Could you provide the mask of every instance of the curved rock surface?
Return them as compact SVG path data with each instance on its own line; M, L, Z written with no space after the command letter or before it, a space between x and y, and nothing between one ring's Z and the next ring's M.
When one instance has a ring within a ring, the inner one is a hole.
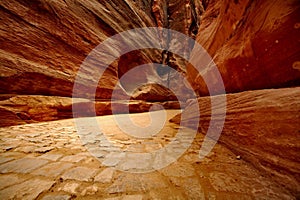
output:
M219 70L225 86L226 93L236 93L226 95L227 101L227 110L225 124L220 141L243 159L248 161L261 170L265 171L280 183L293 192L295 196L299 195L300 188L299 147L300 91L300 80L299 62L300 56L300 34L299 30L300 8L299 1L292 0L284 1L253 1L245 0L233 1L227 0L223 1L211 0L207 6L202 18L199 30L196 39L208 52L212 57ZM193 86L201 96L209 95L203 76L210 85L214 86L211 95L221 94L223 90L219 88L217 80L211 67L203 65L200 70L202 74L198 74L192 65L187 65L187 75ZM199 123L201 132L205 134L207 130L211 115L210 97L200 97L199 102L201 118ZM187 125L197 123L195 119L194 106L199 105L194 103L187 106L184 112L190 116L184 120ZM203 57L194 50L190 58L201 64ZM260 90L271 88L285 88L294 87L296 88L269 90ZM179 115L172 121L179 123ZM220 119L216 119L215 125L217 126ZM216 96L211 98L220 98Z
M0 72L0 93L5 94L47 95L52 96L72 96L73 83L77 72L81 64L92 49L109 37L120 32L135 28L156 26L159 22L152 15L156 15L155 2L149 1L129 1L125 0L101 1L83 1L79 0L53 1L36 0L32 1L11 1L5 0L0 2L1 29L0 36L1 49L0 54L1 67ZM98 84L96 98L103 99L109 99L119 77L137 64L150 63L162 63L162 51L139 51L139 61L122 57L111 65L105 72ZM171 8L163 15L171 22L166 22L165 28L171 28L189 34L188 29L192 24L191 16L195 9L189 7L191 3L174 0L170 2ZM94 94L88 94L89 85L94 76L95 71L85 71L81 78L81 97L89 98ZM163 81L153 68L140 76L152 77L151 82L157 82ZM119 87L121 96L127 94ZM175 21L169 20L168 15L174 17ZM180 68L184 67L177 64L172 64ZM163 91L158 95L163 95Z
M295 196L299 192L300 188L300 168L299 164L300 160L299 152L300 146L300 139L299 137L300 125L299 121L300 117L300 87L295 88L281 89L258 90L226 95L227 101L226 118L222 134L219 140L220 141L243 159L249 161L256 167L267 172L280 183L294 192ZM192 125L199 122L195 116L195 109L198 105L200 109L200 116L199 129L201 133L206 134L211 118L211 108L217 113L214 116L213 127L217 128L221 126L222 118L220 118L222 110L222 104L217 104L214 108L209 106L212 98L216 101L223 97L220 95L210 97L201 97L196 101L190 103L183 112L187 118L181 119L181 114L170 120L179 124L180 120L187 126Z
M300 37L299 21L300 17L300 6L299 1L295 0L281 1L271 1L273 0L259 1L243 0L235 1L227 0L223 1L211 0L203 16L197 37L197 41L204 47L213 58L222 76L227 93L239 92L247 90L273 88L278 88L296 86L300 86L300 73L299 69L300 49L299 41ZM209 95L202 77L206 76L210 83L214 84L215 79L208 66L203 66L201 77L190 64L187 68L188 74L190 80L201 95ZM201 62L201 56L192 53L191 59ZM216 87L214 94L218 94L222 91Z
M149 1L139 1L115 0L108 3L104 1L74 1L70 0L64 1L46 1L42 0L30 1L19 0L14 2L5 0L0 2L1 31L0 36L1 47L0 52L0 93L24 95L11 98L5 102L1 101L1 126L12 125L27 122L50 120L72 117L71 109L72 104L70 99L62 97L71 97L75 78L80 67L86 56L100 43L113 35L134 28L155 26L160 23L153 17L155 2ZM159 50L150 50L146 49L125 54L110 65L99 81L95 96L96 99L110 99L112 91L117 87L117 98L123 99L127 97L128 84L118 83L119 79L127 72L138 65L150 63L163 63L163 53ZM164 14L167 21L163 27L171 26L176 30L189 34L186 30L191 24L190 20L193 10L182 5L189 5L189 2L172 1L172 9ZM166 82L166 74L161 75L158 69L150 65L147 71L142 71L130 81L134 82L157 83ZM95 67L81 73L78 97L92 99L94 94L90 94L90 83L96 80L95 75ZM137 99L149 101L165 101L164 97L173 100L174 96L170 96L162 86L152 84L151 90L147 89ZM131 112L145 111L153 104L144 102L131 103ZM110 104L97 102L98 109L97 115L111 114ZM181 94L185 94L185 85L178 82L173 74L171 84L176 87ZM178 102L172 103L161 103L167 107L179 108ZM176 21L172 22L168 19L168 14L180 16ZM86 103L81 104L86 110L90 110L90 106ZM125 104L120 103L119 109L124 110ZM179 12L173 8L184 6ZM183 66L173 65L183 69L184 62L179 62ZM44 97L28 95L46 95ZM30 115L29 110L35 110Z
M109 3L94 1L45 1L41 0L35 1L1 1L1 17L2 21L1 42L1 77L0 81L1 85L1 93L36 94L59 96L71 96L74 79L81 63L91 50L108 37L119 32L133 28L145 26L155 26L151 17L152 16L141 11L149 5L131 3L126 1L112 1ZM104 74L105 80L105 85L100 81L96 98L108 98L117 81L117 62L115 65L109 68ZM90 78L93 77L93 72L85 72L83 79L83 91L87 85Z

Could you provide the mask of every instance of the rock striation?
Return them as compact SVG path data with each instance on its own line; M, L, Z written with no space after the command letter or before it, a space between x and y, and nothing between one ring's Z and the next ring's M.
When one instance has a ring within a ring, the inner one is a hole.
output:
M114 113L132 113L147 112L150 110L159 110L163 108L168 109L180 109L179 101L151 102L132 100L127 102L121 101L93 101L81 98L72 99L67 97L50 96L30 95L0 95L0 110L1 114L0 119L0 127L7 126L18 125L22 124L46 121L50 121L75 117L86 117L108 115L112 114L112 109L114 109ZM76 106L77 113L71 111L73 106Z
M46 1L42 0L28 1L21 0L13 1L4 0L0 2L0 11L1 23L0 42L1 46L0 51L0 94L26 95L25 103L32 107L35 101L39 106L49 107L51 105L53 112L47 109L43 113L39 112L34 114L38 116L15 112L2 106L3 120L2 124L10 125L24 122L59 119L72 116L70 112L71 100L62 97L71 97L75 78L80 67L85 58L97 45L111 36L124 31L135 28L160 26L160 27L171 28L186 34L193 34L188 28L199 29L195 24L198 24L199 12L192 1L184 1L172 0L167 5L165 0L159 1L159 5L166 4L164 8L157 6L157 1L130 1L126 0L100 1L81 1L77 0L55 1ZM88 70L81 74L81 81L79 98L87 98L93 100L94 96L97 100L110 99L113 91L117 85L118 94L120 99L127 98L127 87L122 82L118 83L120 78L131 69L141 64L154 63L167 64L164 58L166 53L159 50L140 50L123 55L108 67L99 81L95 95L89 92L89 85L96 71ZM142 93L135 98L147 101L163 101L165 97L171 100L175 99L165 88L157 84L152 84L151 88L147 87ZM149 70L140 72L132 82L143 80L147 83L159 83L166 82L166 72L161 73L157 68L149 65ZM173 68L178 68L183 75L185 62L173 56ZM185 85L176 83L176 76L172 76L171 84L181 92L185 93ZM24 101L25 96L10 99L9 108L18 107L21 97ZM165 20L162 26L160 24L157 12L161 12ZM64 103L68 104L68 109L60 105ZM107 109L106 113L110 113L108 106L103 106ZM43 98L29 95L48 96ZM176 107L179 103L170 103ZM199 7L201 2L196 3ZM63 109L66 113L62 114Z
M299 69L300 49L299 41L300 31L299 27L300 9L299 1L295 0L281 1L277 1L267 0L262 2L247 0L232 1L228 0L222 1L210 0L201 22L196 41L203 46L213 58L220 72L224 82L227 93L231 93L257 89L276 88L291 87L300 85L300 73ZM187 74L193 85L200 95L209 95L202 77L205 76L209 77L211 84L215 80L210 74L210 68L207 66L203 66L203 72L202 76L195 71L191 65L187 65ZM192 53L191 59L202 59L199 55ZM217 94L221 92L220 90L215 92Z
M30 1L11 1L5 0L0 2L0 11L2 31L0 33L1 50L0 55L1 64L0 73L0 93L5 94L13 94L60 96L68 97L72 96L73 83L81 64L90 51L107 38L120 32L135 28L152 27L160 24L157 12L162 12L166 20L162 27L169 28L191 35L192 33L189 29L197 30L199 13L195 6L191 7L194 1L183 1L173 0L169 2L171 9L157 7L156 1L129 1L125 0L101 1L74 1L70 0L62 1L46 1L42 0ZM110 99L112 91L123 74L131 68L144 63L163 63L163 57L165 53L158 51L139 51L139 53L125 55L111 65L105 72L99 83L95 97L101 99ZM87 96L86 92L89 86L89 82L94 73L93 71L86 71L82 78L82 98ZM140 76L152 77L151 82L161 82L162 78L157 73L155 69L151 69ZM184 68L183 63L174 61L173 67ZM162 90L159 95L164 95ZM167 1L162 0L160 4Z
M197 42L203 46L212 57L219 70L225 86L227 102L227 110L225 123L220 141L243 159L248 161L261 170L266 172L276 180L290 190L295 195L299 195L300 187L299 149L299 131L300 95L299 91L300 79L299 62L300 56L299 35L299 28L300 6L299 1L251 1L247 0L231 1L220 1L212 0L205 4L205 9L196 38ZM184 112L188 117L183 120L186 125L198 123L195 119L195 106L199 105L201 117L199 124L199 131L205 134L211 119L210 98L217 100L222 92L218 87L215 76L211 72L210 66L204 66L200 70L202 74L198 73L190 63L187 67L187 77L200 96L205 96L209 95L203 76L208 80L210 85L215 85L213 97L200 97L197 102L189 102ZM201 56L195 51L190 55L196 62L201 63ZM181 114L171 120L179 124ZM217 127L221 119L217 117L214 123ZM287 88L285 89L270 89L272 88ZM214 107L218 112L219 107Z
M219 140L221 142L243 159L250 162L259 169L267 172L280 183L291 190L296 194L299 190L300 176L300 169L299 165L300 159L299 153L300 145L299 135L300 127L299 118L300 120L300 88L274 89L249 91L233 94L226 94L227 103L226 116L225 122L221 136ZM223 96L221 95L210 97L199 97L198 101L190 102L184 111L185 118L181 118L181 114L174 117L171 121L179 124L180 120L187 126L199 123L195 115L195 108L199 106L200 114L199 131L205 135L211 121L211 111L213 108L216 113L214 116L213 126L219 126L222 119L221 110L222 105L217 104L213 107L209 106L211 103L211 98L217 101Z
M110 3L93 1L45 1L41 0L33 1L21 1L1 1L0 12L2 22L1 41L1 67L0 72L1 76L0 80L1 88L0 92L8 94L12 93L32 95L67 96L72 96L72 90L75 77L80 66L84 59L93 48L110 36L128 29L155 25L150 15L142 11L145 8L150 5L136 4L126 1L111 1ZM105 84L100 81L96 95L97 98L108 99L112 90L117 82L117 62L104 73ZM94 72L85 72L83 79L87 82L83 82L83 90Z

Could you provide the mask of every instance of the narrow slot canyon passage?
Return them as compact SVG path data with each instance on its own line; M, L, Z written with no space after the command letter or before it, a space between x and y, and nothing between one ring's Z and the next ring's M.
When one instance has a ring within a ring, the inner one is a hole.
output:
M204 200L277 199L300 200L300 23L300 4L298 0L267 0L263 1L245 0L79 0L0 0L0 200L20 199L55 200L92 199L115 200Z

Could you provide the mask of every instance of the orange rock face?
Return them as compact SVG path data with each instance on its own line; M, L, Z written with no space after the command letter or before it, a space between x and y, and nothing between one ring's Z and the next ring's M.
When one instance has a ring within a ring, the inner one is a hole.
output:
M164 21L161 27L172 28L189 35L189 27L196 27L199 2L191 7L191 2L172 1L168 3L162 0L158 5L165 4L165 7L157 6L156 2L115 0L108 3L104 1L93 2L87 1L45 1L41 0L33 1L5 1L0 2L1 31L0 36L1 49L0 54L0 94L7 94L7 99L1 102L1 112L2 116L1 126L13 125L38 121L46 121L72 117L72 104L71 99L63 97L71 97L75 78L80 67L86 56L100 43L115 34L134 28L159 26L159 19ZM185 62L174 56L170 56L172 61L166 63L163 57L167 55L160 50L140 50L123 55L108 67L99 81L95 96L96 99L110 99L113 91L119 79L131 69L139 65L150 63L172 64L173 68L178 69L183 73ZM151 88L144 86L144 90L134 94L133 99L139 99L147 101L177 100L166 88L152 83ZM150 65L147 71L141 71L130 81L135 82L143 82L160 83L166 81L166 72L162 73ZM89 94L89 85L94 76L94 70L86 70L82 75L79 97L91 99L94 94ZM111 103L97 101L97 103L81 103L86 110L84 115L91 116L90 110L93 106L97 107L96 115L111 114ZM130 104L130 112L148 111L152 104L144 102ZM178 82L176 77L172 76L170 84L178 89L179 93L185 94L185 85ZM121 86L117 88L120 99L128 98L126 92L127 86L120 82ZM179 103L161 103L166 107L179 108ZM125 103L120 103L119 109L124 110ZM24 95L10 98L11 94ZM31 95L43 95L47 97L29 96ZM163 16L157 16L158 11ZM160 45L167 47L165 43Z
M246 0L232 1L228 0L224 1L210 0L202 19L196 41L201 44L213 58L223 79L226 93L236 93L226 95L227 101L227 110L225 123L220 141L243 159L248 161L261 170L265 171L280 183L297 195L299 193L300 175L299 139L300 87L294 87L300 85L300 72L299 68L300 50L300 32L299 28L300 10L299 1L292 0L284 1L252 1ZM205 134L211 119L210 97L200 97L198 104L194 103L190 104L183 112L189 116L184 121L187 126L198 123L195 117L195 106L199 105L201 117L199 122L200 132ZM208 80L208 84L215 86L212 96L223 92L217 86L216 78L210 74L209 66L203 66L201 76L191 65L187 65L187 74L194 87L201 96L209 95L203 76ZM191 58L201 63L201 58L196 52L192 52ZM260 90L267 88L284 88L293 87L288 89ZM172 120L179 124L179 115ZM218 116L214 124L218 125L221 120ZM218 99L220 95L211 98ZM218 106L213 109L219 110ZM241 91L256 90L247 92Z
M299 190L300 176L300 165L299 167L300 158L299 153L300 145L299 135L300 125L299 121L300 117L300 87L295 88L262 90L250 91L239 93L226 95L227 102L226 117L222 134L219 140L220 141L243 159L249 161L256 167L267 172L271 175L280 183L284 185L295 193ZM200 111L200 119L199 126L200 132L206 134L211 118L211 109L214 109L218 113L220 109L220 105L210 108L211 98L216 100L222 97L220 95L210 97L200 97L197 105L196 101L188 105L184 111L186 118L181 119L187 126L197 123L195 120L195 107L199 105ZM213 124L218 124L223 119L216 115ZM180 114L171 120L177 124L180 120Z
M256 89L289 87L300 85L300 73L298 65L300 57L300 47L299 43L300 37L299 21L300 15L300 6L299 1L295 0L281 1L273 1L269 0L259 2L246 0L234 1L217 1L210 1L203 17L197 37L197 41L204 47L213 58L219 69L224 81L226 92L230 93ZM190 80L201 95L208 95L206 86L201 77L195 71L190 64L187 69ZM192 55L192 59L197 59L197 55ZM211 78L210 82L213 83L215 79ZM203 76L208 75L204 73Z
M109 3L102 1L95 2L83 1L45 1L41 0L33 1L5 1L1 1L0 13L2 30L0 34L1 49L0 56L1 65L0 74L1 94L11 94L9 93L32 95L67 96L72 96L73 83L81 64L90 51L103 41L113 35L130 29L144 27L152 27L160 24L157 13L158 11L166 18L162 27L171 28L189 34L188 29L191 25L197 17L191 18L195 8L190 8L190 2L170 1L170 11L159 6L155 2L114 0ZM142 51L136 54L125 55L111 65L105 72L97 88L96 99L109 99L118 79L128 70L136 65L152 62L163 63L162 53L158 51ZM85 71L82 83L82 97L92 96L85 94L89 86L89 82L94 73L93 71ZM140 76L153 77L153 81L162 81L156 71L152 69ZM177 61L174 56L172 63L174 68L184 68L184 61ZM169 15L176 20L171 22ZM159 95L164 95L161 90Z
M162 108L156 105L160 105L166 109L179 109L181 105L176 101L168 101L160 103L158 102L132 101L125 102L123 101L114 102L108 101L91 101L87 99L82 99L80 98L74 99L66 97L49 96L27 95L11 95L3 96L0 96L0 127L45 121L50 121L75 117L84 117L108 115L112 114L112 106L115 113L131 113L148 112L150 108L153 110L158 110ZM76 106L77 113L72 111L72 106Z
M128 3L124 1L116 1L109 4L96 2L80 1L36 1L1 1L1 10L0 15L2 20L1 45L1 51L0 56L1 64L0 75L1 93L36 94L62 96L71 96L73 84L77 72L82 62L89 52L101 42L110 36L119 32L133 28L145 26L155 26L149 13L141 12L151 5ZM111 92L117 81L117 63L105 72L105 84L100 83L98 87L97 98L109 98ZM94 72L86 72L86 84ZM83 90L87 87L83 82Z

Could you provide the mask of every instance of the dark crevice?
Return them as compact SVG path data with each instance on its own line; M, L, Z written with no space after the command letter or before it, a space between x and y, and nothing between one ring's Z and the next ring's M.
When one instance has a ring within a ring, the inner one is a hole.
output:
M205 11L206 10L208 6L209 2L209 0L202 0L202 4Z
M203 12L204 8L201 9L197 11L196 8L197 10L194 0L190 0L189 2L191 7L191 13L192 21L190 25L189 24L188 36L194 39L196 38L200 24L200 19L199 15L203 14ZM161 13L153 13L155 12L159 12L156 10L151 12L153 18L154 18L155 22L158 27L162 25L165 26L162 28L170 29L173 19L169 16L172 16L172 13L170 13L170 6L168 1L166 1L167 7L167 8L163 16L161 16ZM173 55L172 53L166 50L163 50L161 54L161 64L163 65L172 67L171 59ZM159 68L158 67L157 72L159 76L164 77L167 75L167 83L169 86L170 82L170 68L163 66ZM163 33L163 35L166 35L166 43L161 45L164 49L168 49L169 47L170 42L171 38L170 39L169 33ZM152 8L152 10L155 5L154 3L158 3L152 0L151 4ZM192 44L189 48L189 49L193 49L194 44ZM173 67L174 69L179 67ZM166 21L164 21L165 19L166 16ZM204 1L207 2L209 1Z

